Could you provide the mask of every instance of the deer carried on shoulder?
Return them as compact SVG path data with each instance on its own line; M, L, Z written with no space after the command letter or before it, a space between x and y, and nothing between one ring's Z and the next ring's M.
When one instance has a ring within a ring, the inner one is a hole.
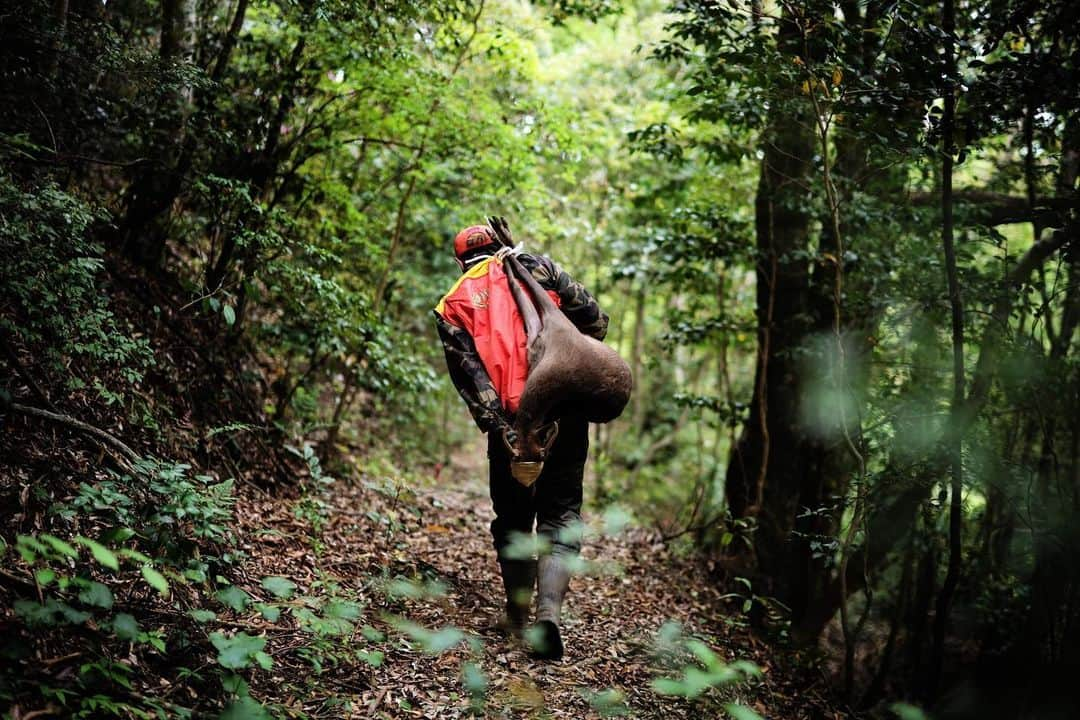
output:
M514 435L504 431L503 439L511 458L511 472L516 480L530 488L542 472L545 459L558 434L558 418L567 413L579 414L592 423L607 423L617 418L628 404L633 384L630 368L614 349L580 332L561 311L549 295L515 257L512 236L504 217L490 217L487 222L503 246L498 255L506 271L511 292L523 320L526 332L528 373L514 423Z

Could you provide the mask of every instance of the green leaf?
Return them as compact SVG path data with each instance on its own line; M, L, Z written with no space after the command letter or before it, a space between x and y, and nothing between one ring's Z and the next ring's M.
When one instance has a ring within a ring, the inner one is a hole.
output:
M473 662L467 662L462 665L462 682L470 696L477 697L482 697L488 686L488 679L484 672Z
M216 619L216 613L212 611L203 609L191 609L188 613L196 622L203 623L209 622Z
M47 550L45 546L35 538L31 536L19 535L16 539L16 546L17 550L24 561L29 564L35 563L39 555L47 554Z
M683 695L683 684L671 678L657 678L651 682L652 688L658 693L662 695Z
M624 693L616 689L609 688L596 691L586 688L579 688L579 693L601 717L621 717L630 715L629 709L626 705L626 699Z
M166 648L163 636L160 631L147 634L144 636L149 644L160 653L165 653Z
M136 550L128 548L121 548L116 551L117 556L131 560L140 564L149 564L153 562L153 559L146 555Z
M261 668L265 670L270 670L273 665L273 660L265 651L259 651L253 654L254 660L258 663Z
M292 596L297 588L296 584L287 578L275 576L269 576L263 578L260 584L266 590L272 594L275 598L284 600Z
M91 617L90 613L75 609L63 602L58 602L57 605L60 612L67 622L74 625L79 625L84 623Z
M109 609L113 606L114 600L111 590L104 584L94 581L89 581L82 589L78 595L80 601L88 605L105 609Z
M699 660L707 667L714 666L717 662L717 658L715 654L709 646L703 642L694 638L690 638L685 644L687 649Z
M432 654L438 654L446 651L453 647L463 640L465 636L461 630L455 627L445 627L421 639L422 645L425 651Z
M138 623L132 615L125 613L119 613L113 618L112 627L113 631L119 639L127 641L133 641L138 637L139 631Z
M370 625L365 625L361 628L361 632L364 638L371 642L381 642L385 640L385 634Z
M223 673L221 679L222 687L225 692L231 695L235 695L245 697L250 694L250 689L249 685L245 679L239 675L234 673Z
M716 684L714 677L708 673L703 671L699 668L690 666L686 668L683 683L686 696L690 698L695 698Z
M254 606L260 613L264 619L272 623L276 623L279 619L281 614L281 610L278 606L262 603L256 603Z
M217 660L224 667L230 669L243 669L249 667L254 660L267 669L273 664L271 658L263 652L266 644L266 637L252 636L244 632L240 632L230 638L219 632L210 633L210 639L212 643L219 652Z
M237 612L241 612L249 606L251 600L250 596L243 590L233 585L230 585L216 592L216 597L219 602Z
M54 600L50 598L44 605L32 600L24 599L16 600L13 605L16 615L21 618L30 626L48 626L57 624L58 608Z
M47 598L44 605L32 600L16 600L13 606L17 615L25 620L30 626L54 626L60 624L61 617L68 623L77 625L85 622L91 617L89 613L74 609L65 603L59 602L52 598Z
M332 601L325 606L324 613L325 617L335 619L354 621L360 618L363 608L359 603L348 601Z
M230 305L224 305L222 312L224 318L227 325L231 326L234 325L236 319L235 312L234 308Z
M384 659L384 653L381 651L371 651L359 650L356 654L359 659L373 667L377 668L382 666Z
M724 706L726 712L735 720L763 720L762 716L753 710L742 705L729 703Z
M235 700L218 716L218 720L273 720L273 717L265 707L253 699L249 695Z
M169 595L169 586L168 582L164 576L150 565L146 564L141 567L141 573L146 582L160 594L166 597Z
M56 578L56 572L47 568L42 568L35 571L34 576L37 583L43 587L46 587L52 583Z
M117 557L112 551L101 544L88 538L81 536L77 536L73 541L88 548L96 561L103 566L107 568L115 571L119 569L119 562Z
M903 702L896 702L889 707L889 710L897 716L901 720L927 720L927 715L919 707Z
M124 527L110 529L101 536L104 541L112 544L121 543L131 538L136 534L134 530Z
M56 551L61 554L73 558L78 558L78 551L70 544L52 535L46 534L41 534L40 540L52 547Z

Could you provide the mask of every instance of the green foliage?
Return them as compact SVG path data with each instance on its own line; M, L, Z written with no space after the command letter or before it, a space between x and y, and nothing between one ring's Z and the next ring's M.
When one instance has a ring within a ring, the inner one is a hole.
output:
M38 366L70 389L95 387L103 398L112 397L112 382L104 383L105 374L116 372L126 385L137 385L152 362L146 339L136 339L109 307L107 288L103 280L104 247L94 240L94 228L108 217L78 196L65 192L54 183L24 189L10 174L0 174L0 253L6 259L0 270L0 334L6 344L17 338L20 343L41 347L44 354Z
M230 703L222 713L218 716L219 720L271 720L274 716L262 705L249 696L243 696Z
M251 597L243 590L233 585L228 585L217 592L215 596L220 603L236 612L242 612L247 608L251 601Z
M275 576L269 576L263 578L260 582L261 587L269 592L276 598L280 600L285 600L291 597L295 592L297 585L287 578Z
M892 704L889 709L894 713L899 720L927 720L928 716L918 707L904 702L898 702Z
M230 541L232 485L203 476L191 477L189 465L141 459L126 472L101 471L93 482L82 482L65 502L52 505L50 516L55 532L18 536L13 548L26 571L30 573L43 599L17 598L12 605L21 626L39 633L62 632L65 626L76 625L96 644L84 650L85 664L58 692L57 698L77 717L101 717L112 713L124 717L151 717L160 707L181 718L189 711L149 698L126 699L131 687L131 666L111 660L116 642L131 646L144 662L160 662L167 649L192 642L181 627L144 627L139 618L150 594L168 598L175 583L198 589L211 562L223 570L229 552L221 553ZM22 679L5 678L8 687L48 695L48 686L34 686L32 674ZM223 662L242 663L243 646L221 648ZM202 623L214 620L214 613L194 608L192 617ZM75 524L85 532L95 532L96 538L72 533ZM269 659L253 652L252 657L261 666Z
M458 627L449 626L433 630L426 628L408 620L397 618L390 618L389 622L397 630L407 636L410 640L418 645L423 652L435 655L441 654L455 647L467 639L466 634Z
M615 689L607 689L599 691L583 690L580 691L585 700L589 703L590 707L602 717L622 717L630 715L630 710L626 704L626 698L624 693Z
M694 700L714 689L735 686L761 677L761 670L750 662L739 660L727 663L707 644L698 638L684 636L678 624L670 622L661 627L656 644L659 657L667 663L675 665L679 670L672 676L662 676L653 680L652 686L655 691L663 695L675 695ZM746 708L739 708L731 713L738 720L748 717Z
M273 664L272 658L264 650L267 638L252 636L244 632L239 632L229 638L218 631L210 634L210 641L218 651L217 660L220 665L231 670L240 670L256 664L265 670L270 670Z

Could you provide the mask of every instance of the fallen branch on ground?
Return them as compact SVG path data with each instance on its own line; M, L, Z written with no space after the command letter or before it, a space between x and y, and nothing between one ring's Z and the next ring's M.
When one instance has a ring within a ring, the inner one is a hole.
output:
M58 413L43 409L12 402L6 405L3 409L8 409L32 417L36 417L67 426L98 439L124 455L128 460L135 461L139 459L140 455L127 445L112 434L108 432L65 414Z

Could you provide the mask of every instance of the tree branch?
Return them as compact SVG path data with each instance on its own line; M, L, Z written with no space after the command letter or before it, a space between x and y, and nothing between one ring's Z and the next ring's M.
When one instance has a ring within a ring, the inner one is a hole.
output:
M1032 207L1027 197L974 189L954 191L954 202L959 206L965 206L967 220L992 226L1005 224L1027 222L1036 222L1043 226L1061 224L1063 220L1064 211L1075 207L1075 201L1070 198L1040 198L1038 203ZM921 191L909 193L908 200L913 206L934 206L940 203L940 194L936 192L926 192Z
M128 460L137 461L141 456L116 437L108 432L70 416L12 402L5 407L21 414L46 420L67 426L97 439L123 454Z
M991 311L991 316L981 342L981 349L977 362L970 391L961 409L957 414L952 432L960 435L964 435L986 402L996 369L1002 334L1007 324L1013 302L1013 290L1027 282L1034 270L1041 265L1053 254L1074 240L1080 228L1077 224L1071 224L1065 228L1057 231L1048 237L1033 244L1004 278L1002 290Z

